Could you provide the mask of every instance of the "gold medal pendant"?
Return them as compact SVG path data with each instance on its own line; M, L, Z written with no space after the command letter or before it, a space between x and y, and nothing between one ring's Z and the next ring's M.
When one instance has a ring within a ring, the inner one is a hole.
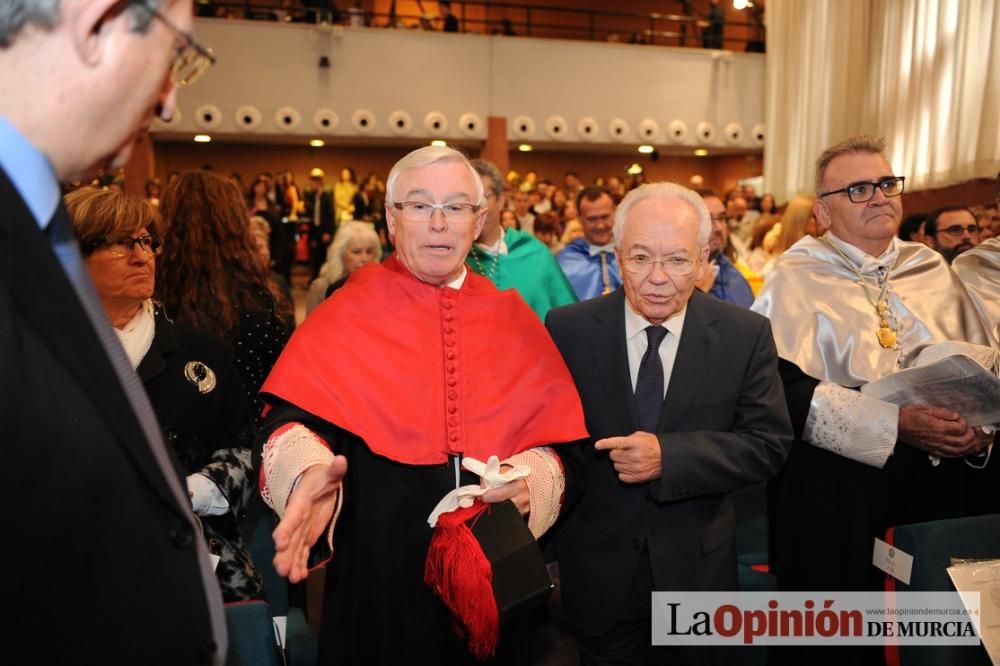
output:
M895 349L897 342L897 335L896 331L888 327L885 321L882 321L879 328L876 333L876 336L880 345L884 348L889 349Z

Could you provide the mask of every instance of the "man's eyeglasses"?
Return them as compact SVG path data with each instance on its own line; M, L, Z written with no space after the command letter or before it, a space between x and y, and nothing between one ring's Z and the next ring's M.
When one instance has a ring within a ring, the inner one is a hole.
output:
M633 274L642 275L652 272L654 266L658 263L662 265L665 272L674 277L687 277L693 273L696 262L686 257L680 256L669 256L659 260L655 259L651 256L643 254L636 254L623 258L624 269Z
M163 240L156 236L152 236L147 234L136 238L125 236L113 239L107 238L97 241L91 245L91 252L95 249L102 247L106 248L110 254L121 257L130 256L136 246L139 246L145 254L156 256L161 254L163 250Z
M905 177L886 177L874 182L863 181L850 184L844 188L820 194L820 198L839 193L846 193L851 202L856 203L868 202L875 196L876 188L880 189L885 197L894 197L903 194Z
M171 81L178 86L185 86L191 84L203 75L217 60L212 50L199 44L190 33L181 29L157 10L141 1L133 3L149 12L151 16L162 23L175 34L182 43L177 49L171 72Z
M712 222L724 225L728 225L733 218L727 214L723 213L718 215L710 217Z
M414 222L430 222L435 210L441 210L446 221L458 223L470 221L480 210L481 206L468 203L453 203L437 204L415 201L393 202L394 208L402 212L404 217Z
M955 238L959 237L965 232L971 235L978 235L982 229L977 225L970 225L964 226L958 225L954 225L949 227L937 230L936 234L942 234L942 233Z

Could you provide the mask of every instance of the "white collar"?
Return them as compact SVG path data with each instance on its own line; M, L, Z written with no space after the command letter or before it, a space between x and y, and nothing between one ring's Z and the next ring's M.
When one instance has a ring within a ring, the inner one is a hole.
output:
M588 247L590 256L596 256L602 253L614 253L614 244L613 242L598 246L587 242Z
M509 252L505 239L506 232L502 229L498 239L495 243L488 245L476 242L476 247L483 252L492 256L506 256Z
M133 368L137 367L148 352L155 334L155 327L154 310L151 299L147 299L139 309L135 316L121 329L114 329Z
M649 321L640 314L634 310L627 298L625 300L625 325L626 341L640 334L645 335L645 329L652 325ZM682 331L686 315L686 306L679 312L677 312L660 325L665 328L676 337L679 339Z
M463 264L462 271L459 276L444 285L449 288L456 289L456 290L461 288L467 276L468 272L467 268Z
M873 257L857 247L841 239L828 230L824 237L852 261L862 274L872 274L884 269L890 270L898 258L900 250L895 237L891 238L889 246L879 257Z

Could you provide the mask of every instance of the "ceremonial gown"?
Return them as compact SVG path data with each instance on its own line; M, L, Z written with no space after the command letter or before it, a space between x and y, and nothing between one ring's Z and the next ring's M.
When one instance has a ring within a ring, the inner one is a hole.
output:
M890 287L888 302L898 324L898 349L882 348L875 335L880 319L846 258L831 247L828 233L824 240L806 236L780 257L752 308L771 319L790 411L797 439L786 465L772 485L772 563L782 589L879 589L882 575L871 564L873 538L892 525L958 515L963 511L961 480L963 459L945 459L934 465L927 454L899 441L881 468L808 444L802 438L814 392L821 381L854 389L911 365L926 346L954 339L989 346L989 338L965 290L940 255L921 244L894 240L884 262ZM835 413L825 427L851 433L857 439L871 438L873 448L879 435L859 412L845 418ZM877 260L867 256L861 269Z
M847 450L879 449L879 440L896 434L896 413L892 407L880 413L893 420L889 428L857 407L833 408L825 412L815 427L842 436L843 455L803 440L811 405L829 406L832 401L816 390L822 381L853 389L913 364L918 354L929 345L952 340L988 345L989 339L966 292L940 255L921 244L896 240L878 260L828 234L822 239L805 236L780 257L751 309L771 318L785 391L796 439L786 464L770 485L771 537L770 562L781 590L880 590L883 576L872 564L873 543L889 526L958 516L964 514L963 459L942 459L936 465L926 453L897 440L881 467L847 457ZM875 335L880 320L853 267L871 276L887 271L890 286L888 303L897 323L898 349L883 349ZM825 651L823 657L836 664L877 662L882 654L877 650ZM801 658L817 659L816 649L802 654L773 654L782 663L801 663ZM831 242L847 252L846 257L832 247Z
M475 272L488 278L500 290L515 289L542 320L551 308L576 302L577 298L572 287L547 247L531 235L519 230L508 228L503 236L508 252L494 255L475 245L471 249L467 264Z
M583 238L577 238L556 255L557 262L576 293L578 300L590 299L615 290L622 285L621 275L615 254L609 250L592 255L589 243ZM606 281L602 264L602 253L606 259L607 271Z
M993 336L995 341L1000 341L1000 238L992 238L957 256L951 266L965 285Z
M348 460L341 510L334 529L332 558L327 575L320 653L321 664L460 663L468 657L464 643L454 634L448 610L423 582L425 556L432 533L426 519L439 500L456 486L458 459L467 455L484 461L494 453L502 459L534 447L586 437L582 409L570 375L539 320L514 292L499 292L489 281L470 272L459 290L419 282L393 255L383 265L371 264L358 270L298 328L262 390L275 407L268 425L274 430L293 422L303 423ZM512 646L502 635L498 656L514 662L520 657L505 654ZM497 350L509 349L511 339L518 340L517 351L497 362ZM560 454L568 482L572 483L574 461ZM478 483L478 478L462 472L461 484Z

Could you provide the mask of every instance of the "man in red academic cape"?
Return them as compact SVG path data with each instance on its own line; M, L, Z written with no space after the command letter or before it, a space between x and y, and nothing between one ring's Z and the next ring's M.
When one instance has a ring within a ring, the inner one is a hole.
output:
M498 292L490 281L466 269L465 259L487 213L482 182L462 154L450 148L425 147L412 152L393 166L387 181L386 219L397 250L384 264L364 266L298 328L261 391L272 407L261 469L262 495L282 519L275 531L276 569L295 583L305 578L320 549L332 546L320 640L320 664L462 663L470 658L465 642L454 633L448 608L424 582L425 559L433 531L427 519L441 499L461 485L479 484L479 477L463 469L462 460L499 457L505 470L531 468L528 476L490 489L479 498L486 503L512 500L537 538L551 526L581 483L567 448L547 445L586 438L581 405L568 370L540 322L515 291ZM496 659L514 663L524 656L502 633Z

